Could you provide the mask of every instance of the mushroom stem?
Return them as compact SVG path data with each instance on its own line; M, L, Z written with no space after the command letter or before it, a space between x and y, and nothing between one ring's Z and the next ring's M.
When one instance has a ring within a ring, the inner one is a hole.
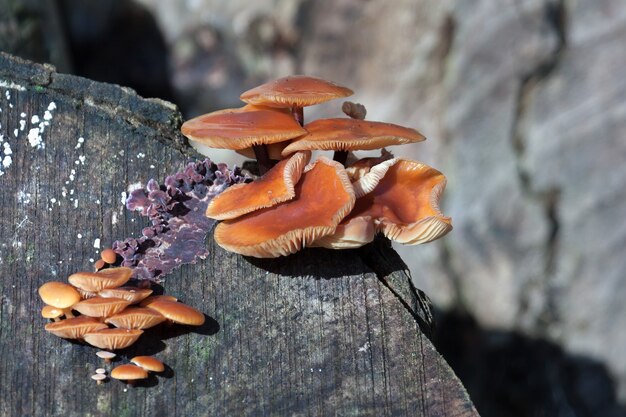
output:
M348 151L336 151L335 150L333 159L338 162L345 166L345 164L347 160L348 155Z
M272 165L267 149L266 145L255 145L252 147L256 157L259 169L259 175L263 175L270 169Z
M73 318L75 317L72 312L72 309L70 308L65 308L67 309L63 309L63 313L66 319L67 318Z
M303 107L299 106L293 106L292 109L292 114L297 122L302 126L304 125Z

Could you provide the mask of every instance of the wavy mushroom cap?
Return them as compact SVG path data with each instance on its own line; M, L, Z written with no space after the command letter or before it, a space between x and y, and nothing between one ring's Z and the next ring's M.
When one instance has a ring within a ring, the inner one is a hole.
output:
M353 90L319 78L301 75L294 75L281 78L274 80L244 92L240 97L241 100L250 104L280 107L290 107L294 106L303 107L322 103L330 100L349 96L353 94Z
M153 327L165 321L166 319L163 315L152 309L144 307L130 307L121 312L111 316L105 319L105 323L111 324L118 328L133 329L145 329Z
M78 291L70 285L60 282L50 281L52 282L47 282L40 287L38 291L41 298L44 303L50 306L62 309L68 308L80 301L81 297Z
M388 123L360 120L348 118L332 118L330 119L319 119L305 125L304 127L308 133L293 141L283 150L282 155L285 156L297 151L306 150L332 150L337 151L360 150L372 150L394 145L400 145L423 141L425 137L414 129Z
M125 267L117 267L104 269L97 272L78 272L71 275L68 279L69 282L76 287L88 292L98 292L104 289L115 288L123 285L132 277L132 269Z
M415 161L398 159L391 159L373 168L353 185L363 195L357 199L354 209L341 224L346 225L357 218L372 217L377 229L390 239L400 243L414 245L428 242L443 236L452 229L450 218L443 215L439 208L439 202L446 183L445 176L433 168Z
M141 367L131 364L124 364L116 367L112 370L110 376L115 379L128 381L135 380L144 379L148 377L147 371Z
M91 345L101 349L112 350L124 349L136 342L143 332L143 330L135 329L129 329L107 328L87 333L83 336L84 340Z
M251 183L244 183L233 185L212 199L207 207L206 216L218 220L232 219L253 211L272 206L291 199L295 196L295 186L299 181L304 169L310 158L310 152L300 152L287 159L281 161L259 178Z
M181 130L184 135L192 141L192 145L202 153L209 148L229 149L236 150L249 148L256 145L277 143L297 137L307 133L290 114L280 110L248 105L238 109L228 109L202 115L187 121L183 124ZM200 150L196 145L201 145Z
M93 317L109 317L125 309L131 303L127 300L119 298L94 297L82 301L74 305L73 309L86 316Z
M79 317L71 318L56 322L46 324L45 330L61 338L76 339L82 338L85 334L107 328L107 325L94 318L83 316Z
M146 289L134 287L123 287L107 289L100 291L98 294L100 297L111 298L111 297L124 299L128 301L132 304L135 304L140 302L152 294L153 290L146 288Z
M182 303L163 300L158 300L149 304L147 308L155 310L169 320L173 322L186 325L199 326L204 324L205 318L203 313L189 306Z
M216 227L214 235L216 242L227 250L245 255L263 258L271 258L294 253L323 236L333 233L338 223L353 209L355 198L353 189L342 164L321 156L317 161L307 166L295 190L296 195L293 199L269 208L258 210L233 220L224 221Z

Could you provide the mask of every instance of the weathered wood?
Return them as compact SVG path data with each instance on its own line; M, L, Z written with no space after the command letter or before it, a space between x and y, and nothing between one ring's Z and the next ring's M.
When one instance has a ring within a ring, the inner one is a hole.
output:
M185 140L178 131L182 119L175 107L162 101L141 99L131 90L55 73L53 68L29 63L0 53L0 131L11 150L11 162L2 169L0 207L0 415L15 416L151 415L178 416L348 415L473 416L477 414L460 382L424 334L432 324L427 299L414 290L403 262L383 239L359 251L306 250L291 257L269 260L246 258L225 252L208 239L210 254L207 260L180 268L163 282L164 290L208 314L207 324L191 332L177 327L161 327L146 332L138 344L121 353L124 360L137 354L155 354L171 367L163 377L153 378L146 384L129 390L116 381L97 386L88 378L101 363L93 348L54 337L44 332L37 287L48 280L64 280L72 272L91 268L89 259L97 257L94 241L99 238L105 247L114 240L139 234L144 222L124 209L122 199L128 185L163 178L184 165ZM45 146L32 147L37 135L28 137L33 114L42 119L48 108L52 118L41 136Z

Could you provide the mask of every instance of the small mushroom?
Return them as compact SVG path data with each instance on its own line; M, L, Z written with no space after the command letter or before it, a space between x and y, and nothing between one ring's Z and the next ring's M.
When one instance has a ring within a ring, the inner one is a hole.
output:
M353 91L347 88L319 78L300 75L294 75L281 78L268 82L245 92L241 94L240 99L245 102L256 105L279 107L290 107L295 118L301 125L303 122L303 107L314 105L338 98L345 97L352 95Z
M227 250L249 256L268 258L283 256L294 253L323 236L334 233L338 224L353 208L355 200L354 190L343 166L324 157L320 157L316 162L308 165L295 189L296 194L295 198L272 207L255 211L233 220L222 221L214 231L215 242Z
M134 385L135 381L147 378L148 374L146 370L138 366L130 364L124 364L118 366L112 370L110 376L115 379L127 381L128 385Z
M38 290L40 296L44 303L50 306L58 308L63 310L63 314L67 317L74 317L71 311L71 307L75 304L80 301L81 297L77 290L70 285L60 282L51 281L44 284Z
M162 315L168 320L177 323L186 325L199 326L203 324L205 320L205 317L203 313L189 306L182 303L163 300L159 300L153 302L148 305L148 308L156 311Z
M60 321L46 324L45 330L61 338L74 339L80 339L87 333L107 328L107 325L93 318L84 316L79 316L81 317L70 318Z
M117 267L115 268L107 268L97 272L78 272L71 275L67 280L74 286L90 292L98 292L104 289L120 287L126 283L132 276L132 269L125 267Z
M97 368L95 371L96 374L106 374L106 370L103 368Z
M129 287L123 287L107 289L102 290L97 294L101 297L110 298L120 298L129 301L132 305L140 302L152 294L153 290L147 288Z
M94 262L94 268L96 272L103 269L106 265L106 263L103 259L99 259Z
M299 181L304 169L310 158L310 152L301 152L295 154L290 158L281 161L267 172L264 176L251 183L245 183L233 185L212 199L207 207L206 216L218 220L231 219L259 209L273 206L284 201L292 199L295 195L295 186Z
M114 250L110 248L105 248L101 253L101 259L105 262L110 265L115 264L117 259L117 255L115 251Z
M152 372L157 372L157 373L165 371L165 365L159 360L151 356L137 356L129 360L134 364L141 367L147 371Z
M109 363L111 363L113 359L117 356L115 353L107 351L99 351L95 353L99 358L104 359L104 362L108 364ZM101 368L97 369L95 373L104 373L104 371L105 370ZM100 370L98 369L102 369L103 372L97 372Z
M80 302L74 305L74 309L84 315L91 317L109 317L125 309L131 303L127 300L119 298L111 298L101 297L97 296Z
M111 316L105 320L105 323L111 324L118 328L135 329L145 329L153 327L161 323L167 319L164 316L158 312L152 309L144 307L130 307L121 312Z
M140 337L143 332L142 330L134 329L113 329L108 328L88 333L83 336L84 340L91 345L102 349L113 350L123 349L133 344Z
M101 385L107 377L105 374L101 373L97 373L91 376L91 378L97 382L97 385Z
M47 319L51 319L55 321L55 322L60 320L58 319L64 314L63 309L47 305L42 308L41 313L42 317Z

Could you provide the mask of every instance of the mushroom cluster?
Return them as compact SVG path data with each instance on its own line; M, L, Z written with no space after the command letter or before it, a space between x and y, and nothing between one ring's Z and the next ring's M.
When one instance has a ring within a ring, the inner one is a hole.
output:
M441 237L451 230L451 219L443 215L438 205L447 180L442 173L420 162L393 157L384 147L413 143L426 139L414 129L387 123L364 120L366 112L363 105L346 102L341 109L350 117L322 119L303 124L303 107L351 95L351 89L320 79L306 76L291 76L272 81L243 93L240 97L246 104L242 108L221 110L200 116L183 123L182 132L196 149L206 155L210 148L232 149L249 156L255 154L261 176L252 182L233 185L211 200L206 211L206 217L222 221L215 229L214 238L221 247L240 254L262 258L271 258L292 254L305 247L316 246L337 249L357 248L371 242L378 232L392 240L411 245L425 243ZM383 149L380 157L355 160L345 166L351 151ZM311 162L312 150L334 150L334 161L322 156Z
M132 269L125 267L110 267L94 272L77 272L68 277L69 284L61 282L48 282L39 287L39 294L45 305L42 310L42 317L55 320L45 325L45 330L61 338L82 340L93 346L103 349L112 350L124 349L137 341L145 329L151 328L165 321L195 326L203 325L205 317L201 312L178 301L173 296L151 296L153 289L130 286L125 286L131 277ZM106 256L111 253L102 252ZM80 313L76 317L74 312ZM114 261L111 256L109 260Z

